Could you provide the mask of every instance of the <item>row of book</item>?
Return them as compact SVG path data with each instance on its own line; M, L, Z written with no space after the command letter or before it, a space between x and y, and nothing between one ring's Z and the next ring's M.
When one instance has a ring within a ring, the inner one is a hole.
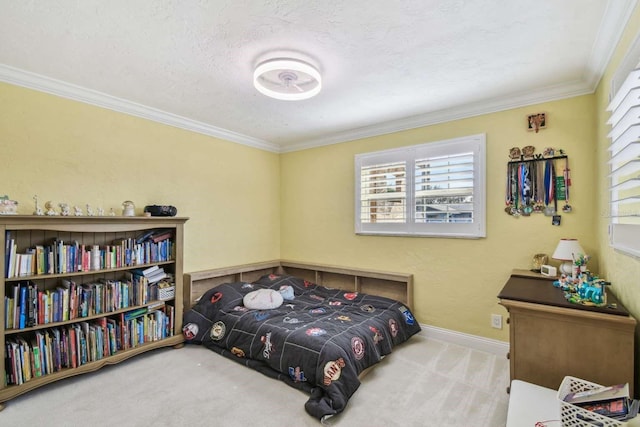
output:
M44 284L39 285L33 281L18 282L11 286L7 286L7 293L4 298L5 310L5 329L20 329L52 323L72 320L112 312L130 307L141 306L160 299L159 294L159 285L165 281L173 285L173 276L160 268L153 269L163 271L163 279L152 283L147 277L136 272L125 272L125 280L100 279L94 283L78 284L72 280L62 279L59 285L54 288L44 288Z
M6 385L22 384L34 378L41 377L64 369L75 368L86 364L147 343L161 340L173 336L174 322L174 306L161 304L157 306L140 308L128 313L121 313L113 317L103 317L90 322L80 322L72 325L36 331L28 336L18 336L6 339L5 363Z
M171 239L172 232L165 232L162 236L162 241L150 237L138 242L139 239L129 238L116 239L111 245L89 245L81 244L77 241L66 241L59 239L54 239L50 244L33 246L19 252L16 241L11 236L11 232L7 231L6 242L5 277L9 278L48 274L65 274L75 272L86 272L107 269L142 265L151 263L169 261L174 258L175 245Z

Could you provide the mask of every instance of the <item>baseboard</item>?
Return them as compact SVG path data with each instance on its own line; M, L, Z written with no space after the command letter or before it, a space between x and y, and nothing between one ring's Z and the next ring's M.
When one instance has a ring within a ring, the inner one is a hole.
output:
M422 330L419 334L429 338L436 339L442 341L457 344L500 356L505 356L509 351L509 344L505 342L477 336L437 327L428 325L421 324Z

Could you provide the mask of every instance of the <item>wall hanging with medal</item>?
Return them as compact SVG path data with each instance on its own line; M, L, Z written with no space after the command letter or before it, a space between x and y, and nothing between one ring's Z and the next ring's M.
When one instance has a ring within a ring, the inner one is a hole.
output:
M510 160L507 165L507 172L505 202L505 212L516 218L539 213L552 217L552 225L560 225L561 217L559 209L559 202L565 202L560 210L565 213L571 212L572 208L569 202L569 191L571 184L568 156L561 150L547 148L540 154L536 154L534 146L526 146L521 149L517 147L511 148L509 154Z

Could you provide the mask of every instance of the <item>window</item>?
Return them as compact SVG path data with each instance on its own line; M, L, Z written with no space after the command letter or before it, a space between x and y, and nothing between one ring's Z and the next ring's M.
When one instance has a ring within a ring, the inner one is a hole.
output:
M473 238L485 237L485 134L466 137L389 150L355 155L355 184L356 189L355 224L357 234L395 235Z
M610 166L610 243L612 247L625 253L640 257L640 117L640 67L630 72L609 104L608 110L612 112L608 123L613 127L609 135L611 142L609 149L611 157L609 162Z

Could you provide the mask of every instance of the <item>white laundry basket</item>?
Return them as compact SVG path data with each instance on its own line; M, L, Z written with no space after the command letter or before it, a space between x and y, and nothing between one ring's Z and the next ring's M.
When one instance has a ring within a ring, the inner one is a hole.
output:
M602 387L604 386L566 375L561 384L557 395L561 408L561 419L563 427L610 427L631 426L626 422L622 422L587 410L572 404L564 401L564 398L570 393L580 392Z

